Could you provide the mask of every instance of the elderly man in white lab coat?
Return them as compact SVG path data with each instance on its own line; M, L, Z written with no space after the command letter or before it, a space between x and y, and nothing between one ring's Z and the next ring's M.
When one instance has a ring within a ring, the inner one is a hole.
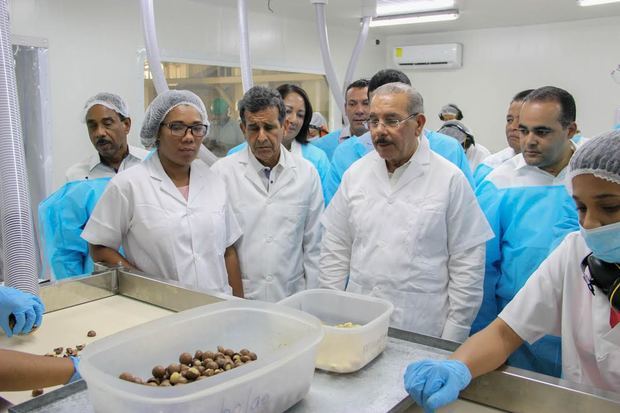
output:
M110 93L102 92L88 99L84 106L84 111L83 119L86 124L90 139L97 152L72 166L66 172L67 181L113 177L118 172L122 171L138 164L147 156L148 151L127 144L127 138L131 125L131 121L126 104L120 96Z
M212 169L221 175L226 184L235 215L244 235L235 243L239 257L245 298L269 301L277 301L301 290L318 286L318 263L321 236L320 217L323 210L323 199L320 179L316 170L308 161L285 150L281 143L287 126L284 102L276 91L263 87L252 87L239 102L242 130L248 143L247 148L216 162Z
M423 131L425 120L422 96L410 86L400 83L389 83L373 92L368 125L376 151L356 162L344 175L342 184L322 218L325 229L320 260L320 286L371 295L391 300L395 307L391 323L394 327L456 341L465 341L482 299L485 242L493 236L489 226L464 175L450 162L432 152Z

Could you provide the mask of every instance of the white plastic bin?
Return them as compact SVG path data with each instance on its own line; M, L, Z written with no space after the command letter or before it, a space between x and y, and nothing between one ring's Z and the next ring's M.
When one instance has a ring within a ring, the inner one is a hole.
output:
M299 292L279 302L279 303L305 312L314 315L323 322L325 335L319 347L315 366L323 370L341 373L347 373L359 370L380 354L386 348L388 328L393 306L390 302L378 298L340 291L321 289L315 289ZM347 322L361 325L353 328L338 328L333 326Z
M307 394L312 380L317 347L323 336L322 324L313 316L275 304L252 301L235 300L208 305L178 313L99 340L87 346L81 356L80 373L87 383L90 399L97 412L282 412L295 404ZM218 345L234 349L248 348L258 355L258 360L201 381L173 387L151 387L120 380L119 374L126 371L145 379L150 378L152 366L165 365L178 361L180 353L201 350L215 350Z

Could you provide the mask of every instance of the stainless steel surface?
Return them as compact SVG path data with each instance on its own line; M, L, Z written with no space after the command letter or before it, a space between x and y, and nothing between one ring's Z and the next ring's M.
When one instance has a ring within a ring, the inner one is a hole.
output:
M317 370L309 393L301 402L291 408L289 412L345 411L366 412L408 412L419 411L403 388L402 378L405 368L410 362L426 358L446 358L459 344L400 330L390 329L387 348L381 355L362 370L349 374L335 374ZM620 395L513 368L504 368L475 380L461 395L461 399L471 403L466 404L483 409L485 405L503 411L518 412L595 412L599 413L620 412ZM173 311L179 311L219 301L230 297L219 294L210 295L193 291L174 285L155 280L121 269L113 269L102 274L64 281L41 289L43 299L49 312L118 294ZM11 411L18 412L35 411L56 412L92 412L86 390L65 386L62 393L55 391L45 394L30 402L14 407ZM456 412L453 405L444 412Z
M400 402L408 397L403 385L402 378L407 365L413 361L428 358L446 358L451 352L411 342L389 337L387 346L384 352L364 368L356 372L348 374L329 373L316 370L314 379L309 394L301 401L287 412L289 413L308 412L388 412Z
M117 271L118 277L118 293L125 296L174 311L181 311L208 304L212 304L227 299L231 299L231 297L223 294L215 293L208 293L193 291L182 287L156 280L121 269Z
M462 399L498 408L512 412L534 412L538 413L579 412L616 413L620 412L620 394L614 393L524 370L511 367L489 373L473 381L467 389L460 394Z
M47 313L99 299L115 295L116 271L112 270L107 271L99 274L72 278L64 280L45 286L40 289L40 296L45 305Z

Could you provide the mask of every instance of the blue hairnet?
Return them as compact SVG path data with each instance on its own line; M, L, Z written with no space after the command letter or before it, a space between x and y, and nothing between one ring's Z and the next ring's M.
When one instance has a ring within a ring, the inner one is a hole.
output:
M93 106L98 105L102 105L116 112L126 118L130 117L127 105L121 97L115 94L107 92L103 92L89 98L84 105L82 120L85 121L87 113Z
M572 178L578 175L587 174L592 174L597 177L620 185L620 130L614 130L602 134L589 140L577 149L571 159L569 169L568 184L572 183Z
M188 105L193 107L200 113L202 120L205 124L209 125L207 111L203 102L197 95L190 91L186 90L168 90L155 98L151 103L146 110L140 134L142 144L147 148L153 147L158 137L158 132L161 124L169 112L178 105Z

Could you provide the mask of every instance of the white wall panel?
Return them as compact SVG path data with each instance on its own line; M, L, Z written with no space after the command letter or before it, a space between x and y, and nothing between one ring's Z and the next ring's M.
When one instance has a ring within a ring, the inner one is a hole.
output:
M524 89L550 85L561 87L569 91L576 99L578 124L585 136L593 136L612 127L614 110L620 106L620 86L611 79L609 72L620 63L620 17L544 25L513 27L420 35L391 36L386 39L386 63L394 68L391 56L393 47L402 45L459 42L463 44L463 68L458 70L430 71L419 71L405 70L424 97L430 127L435 130L442 124L436 115L441 106L449 102L456 103L464 112L464 123L474 131L477 139L491 150L498 150L506 146L504 131L505 116L509 101L514 94Z

